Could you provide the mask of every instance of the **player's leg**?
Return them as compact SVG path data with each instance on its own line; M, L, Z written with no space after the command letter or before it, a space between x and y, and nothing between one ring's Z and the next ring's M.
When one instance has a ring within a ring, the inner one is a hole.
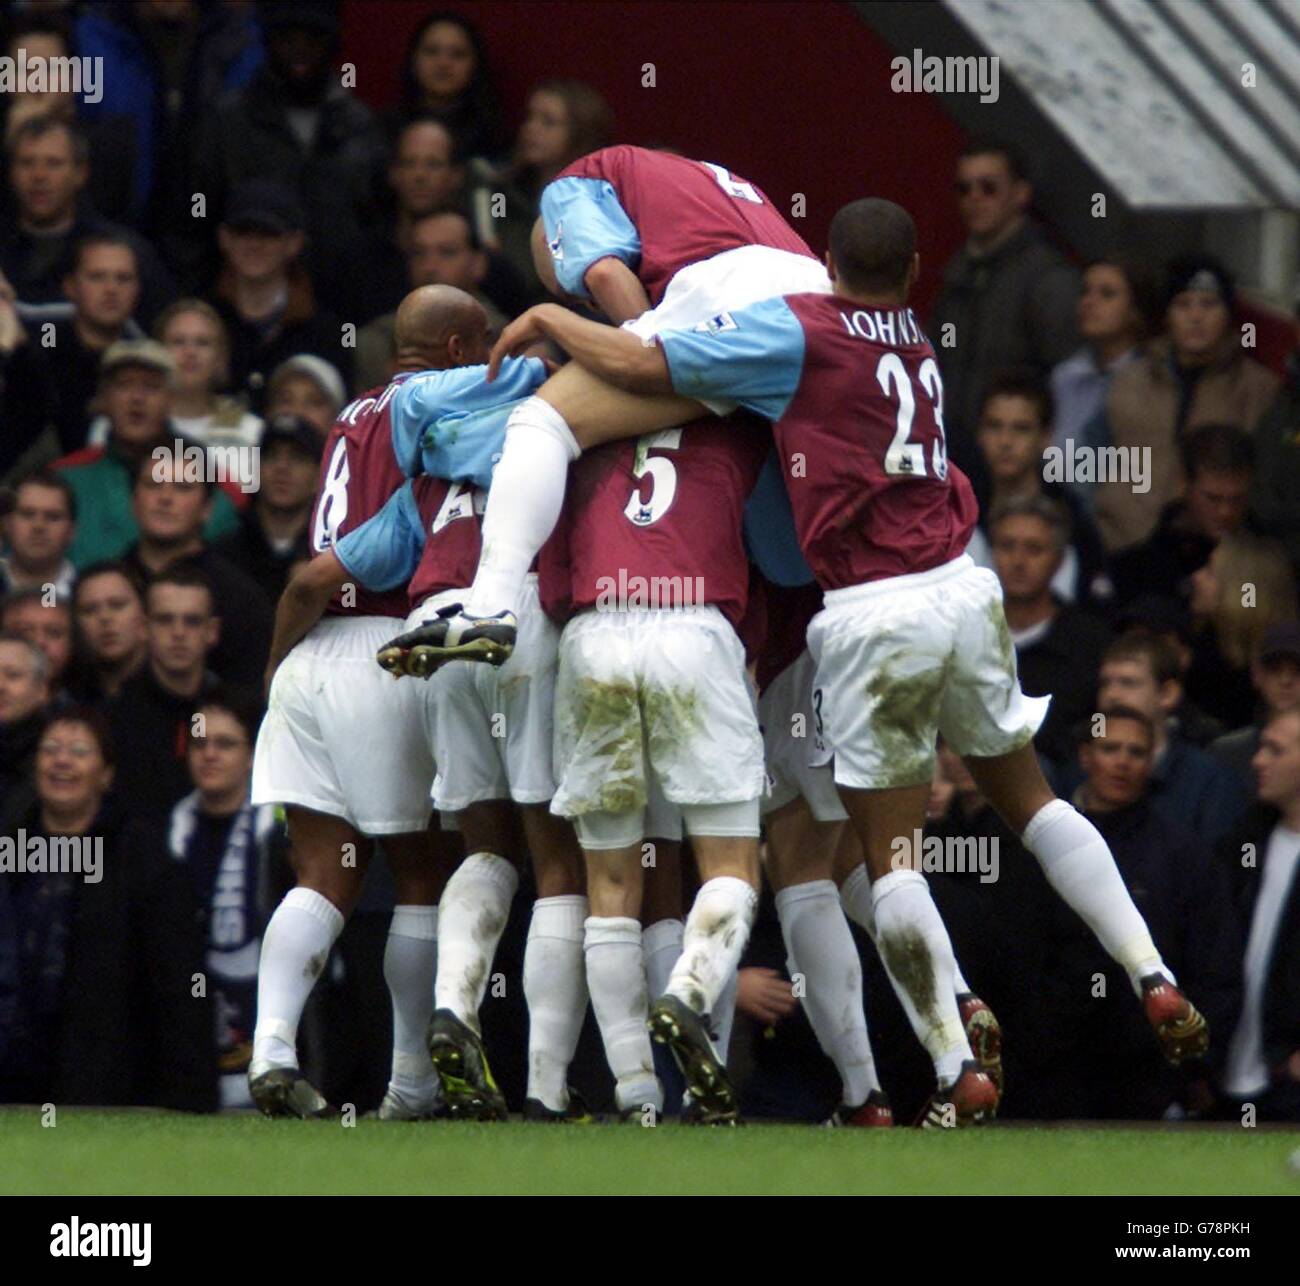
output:
M457 819L467 856L448 881L439 905L438 952L434 994L434 1013L428 1031L429 1052L451 1115L487 1120L505 1119L507 1108L490 1070L482 1043L479 1012L489 981L492 961L507 922L520 876L505 854L512 850L512 805L503 799L472 803L458 812Z
M440 1103L439 1085L428 1055L426 1037L433 1010L433 992L436 969L438 904L446 884L461 857L459 835L441 829L435 820L433 830L385 837L379 842L394 877L396 899L384 956L384 974L393 1006L393 1052L391 1080L377 1114L380 1119L421 1119L434 1115Z
M1145 920L1134 903L1104 839L1093 823L1067 802L1056 797L1045 780L1031 743L1004 755L985 758L968 756L964 759L978 787L1038 861L1051 887L1086 923L1108 954L1126 971L1169 1061L1176 1063L1205 1054L1209 1040L1208 1023L1180 991L1154 943Z
M666 987L673 967L681 953L684 925L683 913L682 850L680 838L660 838L648 838L643 842L640 859L643 869L643 892L641 914L648 991L651 996L659 996ZM653 807L647 807L647 828L654 830Z
M495 466L484 519L482 551L474 583L464 608L467 618L487 618L513 608L525 574L559 518L570 464L585 450L606 441L624 439L687 422L705 413L699 402L671 395L641 396L611 386L576 363L570 362L510 414L500 460Z
M529 804L520 808L526 844L531 856L537 889L523 965L523 985L529 1013L528 1084L524 1118L539 1120L589 1120L585 1108L567 1086L567 1074L580 1037L588 1000L584 947L585 924L589 914L583 856L570 823L551 814L547 804Z
M286 808L292 865L298 882L276 908L263 935L258 974L257 1020L248 1075L250 1092L257 1106L268 1115L318 1116L329 1111L324 1098L298 1073L297 1032L304 1006L361 891L371 852L370 842L345 820L291 804Z
M663 1091L655 1073L649 1033L644 949L640 919L644 881L642 850L643 810L637 809L618 814L588 813L576 820L585 858L590 915L586 923L584 944L588 989L609 1065L615 1080L616 1107L625 1119L654 1121L663 1109Z
M837 1125L888 1126L893 1116L879 1081L865 1017L861 962L832 877L835 852L843 822L818 822L801 794L766 816L766 871L773 889L791 976L803 975L802 1005L823 1050L835 1065L842 1082L842 1104L831 1119Z

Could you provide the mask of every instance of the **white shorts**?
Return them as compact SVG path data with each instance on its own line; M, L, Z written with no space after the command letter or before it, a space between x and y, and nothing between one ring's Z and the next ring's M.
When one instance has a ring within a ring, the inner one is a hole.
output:
M932 778L937 734L958 754L988 757L1010 753L1029 744L1046 715L1051 698L1026 698L1018 682L1015 652L1003 612L1001 587L996 576L964 556L924 573L895 577L826 593L824 609L809 623L808 642L816 663L814 702L819 701L837 784L852 788L879 789L927 784Z
M761 808L766 816L802 795L817 822L841 822L848 817L839 798L830 764L831 756L821 727L822 719L813 704L814 663L806 649L770 682L759 699L759 714L764 742L768 789Z
M666 798L677 807L758 801L764 785L762 746L753 699L746 681L743 647L728 621L715 606L686 610L586 611L568 624L561 637L555 711L555 761L558 784L551 811L566 817L645 810L649 769L658 778Z
M556 664L559 632L540 607L535 573L526 578L516 610L518 621L517 647L500 668L473 661L454 661L443 666L427 682L416 680L421 689L423 718L438 770L431 795L438 810L455 813L473 803L508 798L521 805L550 801L555 790L551 757ZM433 596L409 615L406 628L413 629L447 603L464 602L468 591L461 589Z
M823 264L815 258L775 248L755 245L732 249L681 268L669 282L659 304L623 325L648 344L662 331L692 329L728 311L741 309L763 300L795 293L831 293L831 284ZM724 415L737 409L734 401L704 401L704 405L715 414Z
M342 819L367 836L423 831L430 817L429 789L435 772L420 718L418 681L395 681L377 665L376 653L403 628L398 618L368 617L325 617L290 652L276 672L256 744L252 780L252 803L296 805Z

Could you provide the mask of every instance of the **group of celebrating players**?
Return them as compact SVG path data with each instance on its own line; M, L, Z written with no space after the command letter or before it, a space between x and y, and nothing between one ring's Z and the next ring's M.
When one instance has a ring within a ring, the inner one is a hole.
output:
M870 934L914 1031L934 1062L936 1088L920 1123L939 1127L983 1123L995 1114L1001 1088L1000 1029L964 980L911 843L921 832L939 734L1129 979L1170 1061L1202 1055L1209 1031L1163 962L1098 830L1045 784L1031 743L1049 702L1022 694L996 577L964 554L978 515L969 481L946 458L939 365L906 300L920 270L911 218L888 200L856 200L835 214L824 266L759 189L718 166L628 145L583 156L545 188L533 243L540 275L554 294L606 319L550 303L528 310L489 347L486 315L470 296L443 286L417 289L397 312L398 375L345 407L327 442L312 532L316 556L295 574L278 606L267 713L257 741L252 802L285 806L297 879L263 936L249 1092L265 1113L317 1117L331 1109L299 1071L295 1037L303 1005L360 890L373 838L380 839L399 892L384 964L395 1012L392 1076L379 1116L504 1118L478 1016L526 852L538 886L523 967L529 1014L527 1120L587 1119L566 1078L590 999L624 1118L654 1122L664 1106L651 1041L667 1045L685 1075L688 1120L731 1125L738 1113L725 1065L737 969L758 901L761 830L791 971L802 975L808 1020L844 1083L835 1125L892 1125L869 1042L851 919ZM688 836L701 885L683 921L680 844ZM570 356L561 368L527 353L545 340Z

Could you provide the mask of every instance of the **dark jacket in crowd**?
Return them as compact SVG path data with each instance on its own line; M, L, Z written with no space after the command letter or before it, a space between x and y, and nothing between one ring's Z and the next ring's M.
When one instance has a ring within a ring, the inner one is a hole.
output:
M974 441L985 382L1004 367L1030 367L1046 378L1054 366L1072 354L1079 345L1075 316L1079 287L1078 274L1032 223L1028 221L989 255L975 256L965 247L945 267L942 287L928 326L944 380L944 411L949 454L971 476L981 476L984 470ZM944 326L954 325L950 343L945 341Z
M1234 665L1221 651L1213 622L1198 622L1191 635L1191 660L1184 678L1184 687L1189 699L1227 728L1239 727L1250 721L1255 714L1259 699L1251 678L1249 667Z
M44 724L46 711L39 710L26 718L0 726L0 828L7 827L15 817L24 812L35 799L34 772L36 749Z
M272 547L257 517L257 507L255 503L241 513L239 529L212 545L212 552L254 581L273 606L283 591L294 562L312 557L309 533L309 523L305 523L298 537L289 549L282 553Z
M1170 736L1165 754L1157 764L1151 777L1150 794L1153 805L1173 824L1186 827L1207 844L1215 844L1240 821L1248 805L1247 795L1241 783L1208 752L1178 737Z
M130 804L135 815L161 821L193 787L187 768L187 750L193 712L204 696L219 683L215 675L207 675L198 696L192 699L171 692L160 685L148 663L138 674L125 682L106 708L117 753L114 792Z
M274 611L273 601L263 589L239 568L209 546L205 546L200 552L183 560L184 565L200 571L213 589L215 613L221 620L218 642L208 657L208 666L226 683L253 688L260 685L270 650ZM121 560L146 582L151 574L139 558L138 545L133 545Z
M1137 909L1143 914L1157 948L1184 991L1207 1018L1213 1038L1205 1062L1188 1066L1180 1077L1165 1061L1125 971L1110 959L1084 924L1059 899L1049 971L1059 1019L1071 1035L1059 1074L1069 1093L1057 1112L1083 1119L1157 1119L1181 1094L1180 1081L1217 1078L1241 1004L1242 931L1222 868L1202 839L1143 800L1120 810L1087 814L1108 843Z
M101 879L92 884L77 873L0 875L0 944L7 944L15 987L7 1006L0 979L0 1101L96 1106L138 1105L207 1112L217 1108L215 1028L210 999L193 995L194 975L204 972L203 929L186 873L166 856L161 833L142 825L109 797L89 833L102 839ZM38 804L19 819L27 837L44 834Z
M317 133L309 150L303 147L289 122L292 105L279 76L265 63L246 87L224 103L206 119L195 145L193 172L194 189L207 195L211 225L221 216L229 192L243 181L273 176L297 192L304 209L308 265L314 271L332 261L373 216L373 186L385 156L384 136L371 110L333 78L319 110Z
M1284 541L1293 564L1300 569L1300 475L1300 349L1292 353L1288 362L1286 382L1257 424L1254 433L1256 459L1250 504L1252 516L1259 529Z
M1263 1056L1275 1078L1269 1106L1273 1114L1300 1121L1300 1085L1281 1074L1284 1063L1300 1049L1300 878L1293 878L1286 904L1279 921L1262 1001L1261 1018ZM1258 803L1216 850L1225 870L1242 933L1240 950L1243 960L1270 837L1280 818L1276 809ZM1252 866L1242 863L1246 845L1253 845L1254 859ZM1224 1051L1235 1029L1236 1015L1222 1037Z
M1189 524L1185 503L1177 500L1162 511L1155 530L1147 540L1120 552L1112 558L1111 570L1117 598L1125 603L1147 596L1158 596L1174 600L1185 608L1191 601L1191 576L1206 564L1215 547L1215 541Z
M1256 802L1257 783L1251 764L1260 747L1262 728L1260 724L1255 724L1227 733L1213 741L1208 748L1211 754L1228 768L1238 777L1252 802Z
M1048 714L1034 741L1037 750L1058 765L1069 765L1075 758L1075 728L1095 710L1098 672L1110 635L1106 625L1086 610L1062 603L1046 634L1036 641L1017 648L1017 664L1022 690L1029 696L1052 695Z

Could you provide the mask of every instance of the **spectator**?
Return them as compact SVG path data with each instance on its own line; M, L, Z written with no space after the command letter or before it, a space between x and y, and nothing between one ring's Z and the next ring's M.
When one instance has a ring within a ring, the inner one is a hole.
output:
M174 359L176 383L173 399L173 423L187 438L204 446L254 446L259 441L263 424L236 399L219 394L229 384L230 344L224 321L211 305L202 299L181 299L168 306L159 317L154 333Z
M943 285L929 325L944 379L946 431L950 455L961 468L978 476L980 463L974 439L985 382L995 371L1026 365L1044 377L1076 349L1075 302L1079 295L1077 275L1028 217L1033 192L1018 152L1008 144L986 140L970 142L959 158L956 183L960 213L969 235L966 245L944 270Z
M42 841L71 868L70 851L80 868L10 874L0 880L0 925L9 925L19 954L17 1002L0 1037L0 1101L97 1106L149 1106L206 1112L216 1108L214 1018L208 998L193 995L191 979L203 969L201 932L191 891L181 869L166 859L162 838L108 794L115 773L113 743L100 713L75 707L52 715L40 736L36 762L36 800L6 838L21 849Z
M1199 705L1230 727L1239 727L1251 719L1255 700L1248 667L1261 639L1272 624L1297 620L1297 599L1295 579L1281 544L1240 529L1223 537L1204 566L1193 575L1191 609L1195 623L1192 642L1192 660L1186 679L1188 693Z
M1050 710L1034 742L1040 753L1058 765L1068 762L1073 744L1075 725L1090 712L1101 658L1109 633L1100 621L1085 610L1067 602L1052 591L1057 572L1066 552L1066 520L1058 503L1043 496L1025 495L1003 501L990 520L992 560L1002 587L1006 618L1022 687L1028 696L1052 695Z
M137 185L139 170L131 119L110 110L79 122L87 138L89 158L89 188L95 195L96 208L108 219L136 226L142 212ZM68 26L60 16L31 13L18 17L9 29L6 53L16 59L24 50L29 64L37 60L67 59L73 52ZM6 138L24 122L37 117L53 118L70 123L77 119L77 101L71 90L62 90L54 77L43 91L30 91L23 77L16 92L8 96L3 132Z
M45 590L36 588L13 591L0 604L0 631L22 637L41 650L46 660L46 677L52 700L57 704L67 699L67 689L81 669L80 664L74 665L74 658L79 660L72 610L67 600L47 597Z
M260 8L269 56L248 84L207 116L193 150L193 190L204 193L211 206L227 225L235 219L234 193L250 181L273 175L293 192L303 208L309 266L315 271L335 259L372 217L371 188L385 153L383 133L370 110L343 86L331 63L338 43L337 17L324 7L299 0L274 0Z
M1062 601L1086 603L1110 598L1111 588L1100 538L1083 504L1059 481L1044 479L1044 453L1049 441L1053 407L1047 384L1031 371L1007 371L991 378L981 409L976 441L984 463L980 514L987 514L1013 497L1046 495L1066 511L1068 521L1067 541L1051 589ZM982 566L992 566L986 535L987 519L974 535L968 552Z
M1096 489L1095 512L1107 548L1115 552L1142 543L1151 535L1165 506L1182 495L1184 480L1180 448L1186 434L1204 424L1226 424L1251 432L1279 388L1278 377L1245 355L1233 323L1234 285L1224 266L1207 256L1176 260L1170 267L1165 318L1168 334L1149 345L1143 357L1115 375L1108 392L1099 440L1127 452L1140 451L1146 489L1114 484Z
M345 386L336 369L327 362L310 354L298 354L281 363L274 371L269 382L266 411L267 420L287 415L303 419L312 425L324 441L347 400Z
M1254 441L1243 430L1227 425L1205 425L1187 434L1182 446L1184 474L1187 480L1184 496L1166 506L1150 539L1119 554L1112 562L1117 595L1124 601L1161 593L1186 606L1191 602L1193 574L1205 565L1220 540L1241 528L1246 518L1254 455Z
M1300 712L1292 710L1274 717L1265 728L1253 763L1260 803L1221 851L1236 887L1238 908L1247 933L1243 957L1244 999L1239 1018L1228 1044L1223 1089L1233 1104L1253 1103L1261 1119L1300 1122L1300 882L1295 875L1300 862Z
M408 253L411 224L417 219L451 203L459 196L465 180L465 168L455 153L451 133L438 120L419 117L402 127L385 177L392 197L391 208L376 226L363 230L326 269L328 303L342 317L359 327L385 313L391 313L410 290ZM365 264L365 272L356 271L357 264Z
M31 342L19 318L13 291L0 274L0 423L5 430L0 436L0 476L29 468L36 462L27 453L42 450L40 439L46 428L46 387L43 367L38 349Z
M194 129L224 94L245 87L263 61L264 52L256 15L237 5L205 5L199 0L135 0L129 4L86 6L75 27L79 54L104 59L99 101L82 100L81 111L92 127L112 120L131 141L138 163L135 169L134 206L152 229L165 235L172 220L190 218L189 156Z
M1259 529L1284 541L1293 565L1300 570L1300 508L1295 501L1300 492L1300 291L1298 287L1294 322L1295 346L1288 358L1286 381L1256 427L1257 463L1250 502L1251 513Z
M546 80L532 91L510 164L496 169L482 160L473 166L471 207L478 236L489 252L499 252L517 275L526 297L519 300L500 298L501 307L512 315L527 305L550 297L536 273L531 247L532 227L540 212L541 190L564 168L578 158L614 143L613 114L603 97L587 83L574 80ZM490 271L485 293L497 296Z
M214 550L256 583L272 601L278 600L293 564L313 556L308 530L320 469L323 441L315 426L293 415L273 418L267 426L261 445L261 484L250 507L241 514L241 528L215 545Z
M140 815L162 820L191 789L186 762L192 715L218 685L208 660L221 632L212 590L201 572L184 564L157 573L146 588L147 663L137 675L123 683L107 710L120 760L116 791Z
M209 658L211 669L228 682L254 686L262 676L270 649L273 606L264 591L238 568L205 544L203 535L217 491L214 483L199 481L183 470L178 471L171 457L141 461L137 472L132 503L140 540L123 555L122 562L144 582L181 562L201 572L212 593L222 629Z
M230 336L231 387L247 398L254 411L261 411L267 378L276 364L304 350L326 360L345 373L350 365L343 347L341 326L331 315L318 309L310 278L298 260L303 244L301 212L293 193L274 180L253 180L232 192L225 219L218 233L224 266L215 288L215 303Z
M75 539L67 555L76 567L121 555L139 534L130 506L137 464L160 448L172 453L177 442L185 445L169 421L176 369L167 350L152 340L120 341L108 350L101 365L100 401L110 427L104 446L89 447L55 462L76 495L78 519ZM216 497L206 535L211 539L235 528L234 504L224 493Z
M436 284L453 286L473 296L487 312L489 335L499 333L506 323L506 318L481 291L487 265L487 259L469 218L460 211L442 210L417 219L411 228L409 260L410 288ZM396 352L394 312L377 318L358 332L354 390L358 392L387 383L392 374Z
M174 293L172 278L151 246L137 234L104 218L82 199L89 177L88 145L80 127L54 117L34 117L16 128L7 140L10 185L17 205L13 217L0 223L0 269L11 284L19 302L19 315L26 325L70 317L72 310L63 291L73 247L92 234L111 236L125 241L134 249L140 281L139 320L147 325Z
M63 476L48 470L39 470L23 479L16 487L12 509L3 520L6 551L0 562L0 593L6 594L18 589L43 589L50 585L59 598L70 598L77 573L67 555L74 536L76 521L76 495Z
M1114 374L1139 356L1140 344L1146 339L1156 311L1155 286L1145 264L1124 254L1096 258L1085 268L1077 308L1078 329L1084 345L1051 371L1051 390L1055 405L1052 442L1068 452L1076 445L1100 446L1090 436L1090 427L1103 413L1106 394ZM1086 488L1079 491L1086 503L1090 497Z
M34 770L36 750L49 698L46 657L39 647L16 634L0 633L0 828L8 828L35 800Z
M91 234L76 245L64 289L73 311L68 319L51 323L50 344L32 345L35 382L19 394L14 419L26 436L34 438L48 422L54 427L61 455L76 451L89 444L96 444L96 427L100 428L99 441L103 440L107 424L92 421L102 359L107 349L120 340L142 337L132 318L140 292L135 252L129 243L115 235Z
M493 80L488 68L484 44L478 30L460 14L439 10L424 20L407 46L399 105L389 119L393 132L415 117L427 116L440 121L452 133L458 156L497 158L510 145Z
M187 871L207 929L207 971L213 990L217 1021L217 1052L221 1107L253 1107L246 1083L255 1025L260 941L268 916L271 839L278 828L273 805L251 806L249 799L253 751L259 719L258 709L242 698L218 692L200 703L188 746L188 769L195 788L172 809L168 831L169 854Z
M1100 831L1163 959L1176 976L1180 987L1206 1017L1212 1031L1225 1032L1235 1019L1241 1002L1240 931L1225 875L1207 843L1181 821L1166 816L1152 806L1149 789L1155 762L1155 728L1143 712L1122 705L1103 708L1105 727L1080 739L1079 756L1085 777L1075 802ZM1100 949L1092 933L1059 901L1052 938L1060 959L1054 963L1053 982L1069 1012L1066 1021L1070 1042L1060 1068L1074 1083L1068 1096L1072 1112L1085 1119L1162 1119L1174 1103L1195 1114L1206 1110L1214 1098L1209 1082L1223 1067L1224 1047L1212 1041L1209 1057L1179 1078L1164 1061L1140 1007L1132 1004L1130 979Z
M1251 765L1259 749L1263 726L1279 715L1300 708L1300 624L1291 622L1272 625L1261 638L1251 663L1251 680L1260 702L1260 715L1254 723L1220 737L1209 747L1212 753L1236 772L1253 793L1254 781Z
M86 567L78 578L73 600L74 617L86 646L88 663L97 697L109 699L115 697L124 683L140 672L146 660L148 640L143 591L137 577L121 562L104 561Z
M1152 805L1169 820L1188 829L1213 845L1240 820L1247 804L1246 795L1234 775L1206 751L1185 740L1170 726L1169 716L1182 698L1176 658L1159 639L1133 632L1112 641L1103 656L1098 684L1097 709L1102 710L1120 705L1136 710L1152 723L1154 760L1149 787Z

